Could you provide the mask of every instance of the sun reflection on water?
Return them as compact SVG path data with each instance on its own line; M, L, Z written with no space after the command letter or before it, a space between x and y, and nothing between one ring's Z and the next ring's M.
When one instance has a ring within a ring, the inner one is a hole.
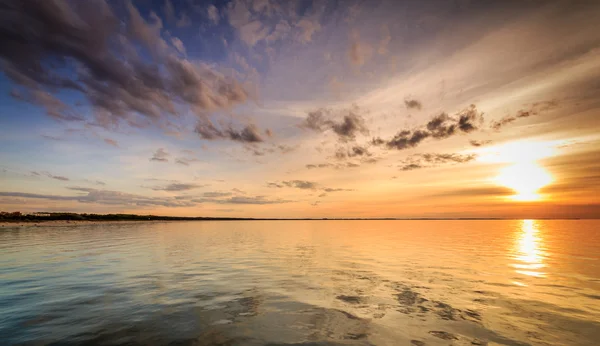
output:
M535 277L544 277L545 273L539 270L545 267L544 260L543 239L540 235L537 222L534 220L522 220L521 231L516 234L515 250L515 254L514 258L519 262L513 264L516 272L520 274Z

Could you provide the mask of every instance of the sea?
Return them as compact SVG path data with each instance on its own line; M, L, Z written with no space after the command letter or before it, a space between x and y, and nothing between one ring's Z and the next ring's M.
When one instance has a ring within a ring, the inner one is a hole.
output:
M113 223L59 226L4 227L0 229L0 345L456 345L600 345L600 220L337 220L287 221L204 221Z

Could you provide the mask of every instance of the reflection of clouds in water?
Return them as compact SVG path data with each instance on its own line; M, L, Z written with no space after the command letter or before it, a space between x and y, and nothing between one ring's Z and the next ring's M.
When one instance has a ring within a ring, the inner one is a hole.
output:
M523 220L520 231L515 236L515 252L513 256L519 262L512 264L516 269L515 271L520 274L536 277L544 277L546 273L539 271L539 270L545 267L544 260L545 254L542 249L543 239L540 235L537 222L534 220Z

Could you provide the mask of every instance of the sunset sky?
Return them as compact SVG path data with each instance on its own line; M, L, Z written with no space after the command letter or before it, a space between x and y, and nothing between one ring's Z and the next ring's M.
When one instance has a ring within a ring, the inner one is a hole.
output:
M487 1L483 0L395 1L149 1L52 1L4 1L0 6L0 211L57 211L239 217L600 217L600 1Z

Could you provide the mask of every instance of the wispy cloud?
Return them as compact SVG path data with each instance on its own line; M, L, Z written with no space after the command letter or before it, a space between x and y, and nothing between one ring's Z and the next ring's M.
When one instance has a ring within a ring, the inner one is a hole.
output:
M163 186L159 186L151 187L152 190L161 191L167 191L171 192L178 191L186 191L206 186L207 185L203 185L188 183L173 183Z
M150 159L149 158L150 161L167 162L169 161L168 158L170 155L164 148L160 148L156 150L156 151Z
M445 164L450 164L467 163L473 161L477 158L477 155L473 154L437 153L426 153L424 154L418 154L412 155L402 161L399 167L401 171L410 171L423 168L434 167Z

